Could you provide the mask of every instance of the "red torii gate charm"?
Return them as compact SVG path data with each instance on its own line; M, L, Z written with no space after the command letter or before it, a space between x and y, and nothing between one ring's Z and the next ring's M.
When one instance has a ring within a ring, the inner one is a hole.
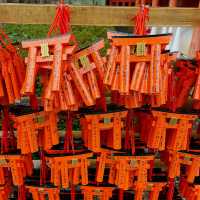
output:
M55 187L46 187L30 186L26 186L26 187L28 190L32 195L33 200L44 200L47 196L49 200L59 200L60 198L59 193L60 195L60 189Z
M143 112L139 113L141 123L145 123L146 125L145 127L141 127L141 136L142 140L146 143L149 148L153 149L157 149L161 151L165 150L165 149L177 151L180 150L186 150L188 147L189 130L192 128L192 123L197 117L197 115L181 114L172 113L156 111L152 111L151 113L147 113Z
M123 120L125 119L127 115L127 111L119 111L115 112L106 113L98 114L85 114L81 119L81 126L83 137L82 136L85 146L87 147L91 150L95 152L101 152L101 149L102 145L106 145L108 147L115 149L121 149L122 145L122 129L124 126Z
M39 69L43 64L43 68L50 68L52 72L51 71L51 76L50 81L48 86L52 92L59 92L60 88L61 80L61 76L63 71L62 64L63 60L67 60L69 55L74 51L74 48L69 44L73 36L70 34L57 37L43 39L30 41L26 41L22 42L22 47L28 49L28 58L26 59L27 63L27 66L25 79L21 92L23 94L30 94L34 93L34 86L36 81L36 77Z
M97 196L99 199L100 200L109 200L112 196L112 192L114 189L114 187L105 187L97 186L93 186L87 185L89 186L82 186L80 187L84 196L84 200L90 200Z
M93 157L93 153L83 153L81 154L68 155L63 154L59 155L48 154L46 157L47 165L50 167L51 171L51 183L52 183L56 186L64 188L68 188L73 185L78 185L80 182L83 186L88 184L88 163L89 165L88 158Z

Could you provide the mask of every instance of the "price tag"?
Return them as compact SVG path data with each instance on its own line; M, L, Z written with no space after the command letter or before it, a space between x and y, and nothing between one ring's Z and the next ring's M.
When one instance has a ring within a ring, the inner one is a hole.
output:
M43 43L42 45L41 43L41 56L44 57L49 57L49 47L47 43Z

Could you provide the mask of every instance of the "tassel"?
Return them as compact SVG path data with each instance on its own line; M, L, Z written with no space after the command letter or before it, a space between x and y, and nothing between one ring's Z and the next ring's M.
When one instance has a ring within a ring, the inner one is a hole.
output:
M131 150L133 156L135 153L135 133L133 121L133 110L129 110L128 113L126 123L126 129L125 144L124 148L127 150Z
M73 121L72 113L67 113L66 124L66 130L64 142L64 149L68 151L70 150L70 145L71 147L74 152L74 146L73 135L72 131Z
M76 198L75 187L72 183L71 190L71 200L75 200Z
M1 152L3 153L7 153L9 152L9 140L8 142L9 136L9 130L11 130L9 115L9 112L8 107L3 107L3 114L2 129L2 133L1 148ZM14 137L14 133L15 132L11 131L10 139L12 140L16 139ZM14 145L14 143L15 142L11 141L10 142Z
M25 186L23 185L19 186L18 187L18 200L26 200L26 195Z
M167 195L167 200L172 200L173 199L174 191L174 178L170 178L169 183L169 189Z
M4 113L2 124L2 133L1 148L1 152L4 153L8 153L8 125L9 127L8 123L9 125L8 112L8 108L5 108L4 106L3 111L3 115Z
M33 110L35 111L39 111L39 105L38 100L36 96L37 95L30 95L30 104Z
M134 34L139 35L144 35L148 34L149 30L147 29L146 25L149 20L149 8L144 6L143 4L140 8L140 9L137 15L133 18L135 22L135 25Z
M40 185L44 185L46 182L46 169L47 171L46 166L45 154L43 150L41 150L40 153Z
M51 32L56 32L59 28L61 33L61 34L65 34L69 32L70 30L71 32L70 19L70 10L69 6L65 5L64 6L64 1L62 0L61 1L56 10L56 14L53 22L48 33L48 37L49 36L53 33Z

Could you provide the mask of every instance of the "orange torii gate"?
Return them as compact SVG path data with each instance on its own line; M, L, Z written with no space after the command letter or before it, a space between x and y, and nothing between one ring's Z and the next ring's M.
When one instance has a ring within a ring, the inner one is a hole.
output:
M21 150L22 154L33 153L38 151L40 147L43 147L45 151L46 150L50 149L53 145L55 145L59 143L59 137L57 127L57 112L40 112L31 114L27 115L19 116L14 116L13 118L17 132L17 148Z
M114 187L105 187L97 186L93 186L87 185L89 186L82 186L80 187L84 196L84 200L90 200L94 198L94 196L99 198L99 200L110 200L108 199L112 198L112 192L114 189Z
M99 114L84 114L84 115L81 119L81 125L83 140L86 147L95 152L101 152L101 147L102 145L106 145L108 147L115 149L121 149L122 145L122 130L124 126L124 122L123 122L127 116L127 111L119 111L115 112L111 112Z
M69 45L69 44L72 39L72 35L68 34L68 35L44 39L30 41L26 41L22 42L22 47L28 49L28 56L26 60L27 62L27 67L25 80L22 89L22 94L29 94L34 93L34 87L36 79L36 76L40 67L40 63L45 63L44 67L50 68L52 71L51 75L52 79L50 83L49 82L50 91L54 92L58 92L60 89L61 75L63 70L62 69L62 61L67 59L67 55L73 54L72 53L74 49ZM53 53L52 55L49 53ZM67 52L66 54L64 53Z
M56 186L64 188L68 188L73 185L78 185L80 182L83 186L88 184L88 164L89 166L88 158L92 157L94 153L79 153L81 154L69 155L65 154L61 155L50 154L46 155L46 159L47 163L51 170L51 183L52 183Z
M3 200L8 200L11 192L11 185L8 181L5 185L1 185L0 188L0 199Z
M186 150L188 147L188 139L190 135L190 129L192 128L192 124L195 119L197 119L197 115L180 114L172 113L157 111L154 110L150 113L139 112L139 117L142 123L146 123L146 126L141 128L141 137L147 145L147 147L154 149L157 149L161 151L165 150L165 149L177 151L180 150Z
M21 92L24 96L25 95L35 94L35 87L36 79L39 72L41 75L41 81L44 87L43 94L43 100L45 111L50 111L54 108L58 108L61 103L63 104L63 92L65 99L64 103L67 104L65 109L76 109L76 105L72 105L70 101L72 97L70 84L67 85L64 91L62 89L62 82L64 74L64 71L66 71L66 67L70 65L66 63L69 59L70 61L70 56L74 53L77 47L76 45L71 45L72 41L73 43L74 36L70 34L66 35L30 41L26 41L22 42L23 48L28 49L28 57L25 59L27 64L26 74L24 83ZM77 75L74 71L78 71L71 66L70 67L72 72L73 72ZM81 87L79 88L82 92Z
M133 187L134 184L146 184L148 181L148 170L151 167L150 162L154 160L154 156L147 155L143 156L126 156L126 154L122 153L123 154L115 153L113 155L111 151L105 151L101 153L100 157L97 158L98 164L99 162L98 167L97 176L96 178L97 182L103 182L103 178L106 165L110 168L109 176L109 180L107 181L111 184L116 184L120 189L127 190L132 187ZM137 179L134 178L137 177Z
M149 96L149 100L154 106L159 106L166 103L166 96L167 98L166 90L168 83L168 63L171 57L169 53L164 52L166 45L170 42L172 35L170 34L157 35L139 36L117 34L113 34L111 41L112 46L111 47L107 64L107 68L105 72L104 83L106 85L110 88L113 93L112 99L114 103L124 105L128 108L132 108L139 107L144 104L149 102L145 100L145 96ZM169 58L166 59L167 54Z
M188 183L193 183L196 176L199 176L200 168L200 155L194 153L186 152L185 152L166 151L165 150L162 157L164 162L166 162L168 166L168 177L171 179L173 179L178 176L185 176ZM186 174L181 174L181 168L180 170L181 165L183 165L187 166L187 171L184 173Z
M103 79L104 75L105 67L105 59L101 56L99 51L103 48L104 48L104 40L101 40L97 42L86 48L80 50L76 52L73 56L76 67L78 68L80 72L83 76L83 78L86 83L91 94L91 98L92 98L94 102L99 99L101 99L101 106L105 112L106 108L106 101L104 95ZM85 73L83 74L83 70Z
M9 169L11 174L13 184L16 186L22 186L24 183L24 179L26 176L30 176L32 175L33 167L32 156L28 154L29 155L0 155L0 184L2 185L6 183L6 179L4 171L5 168Z
M149 191L149 200L158 200L159 198L159 194L162 190L164 186L165 187L167 183L163 182L149 182L145 184L138 183L134 184L133 188L134 192L134 200L142 200L143 198L144 191Z
M59 193L60 195L60 189L55 187L50 187L34 186L26 186L26 187L28 190L32 195L33 200L42 200L46 199L46 197L50 200L59 200L60 198Z
M200 200L200 185L198 184L188 184L186 180L184 179L185 180L181 179L184 180L180 182L179 188L181 196L188 200Z

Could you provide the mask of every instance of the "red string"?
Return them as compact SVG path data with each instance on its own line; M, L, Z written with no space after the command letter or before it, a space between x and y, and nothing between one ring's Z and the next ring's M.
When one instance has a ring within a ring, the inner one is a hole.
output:
M61 33L61 34L65 34L69 32L70 30L71 32L70 19L70 7L68 5L64 5L64 1L61 0L61 2L58 6L56 10L56 14L53 22L51 26L50 27L48 34L49 37L52 33L52 32L56 32L59 28Z
M18 200L26 200L26 195L25 186L23 185L19 186L18 187Z
M169 189L167 193L167 200L172 200L173 199L174 191L174 178L169 178Z
M35 94L33 95L31 95L29 96L30 100L30 104L33 110L35 111L39 111L39 105L38 100Z
M3 114L2 129L2 133L1 148L2 146L1 152L4 153L8 153L9 148L8 145L8 139L9 123L9 112L7 107L4 107L3 110Z
M4 29L0 29L0 40L3 45L7 48L7 46L13 47L12 42L12 41L8 36L3 30Z
M128 113L126 123L126 128L125 143L124 148L127 150L131 150L132 155L136 154L135 153L135 133L133 121L133 110L129 110Z
M135 17L134 16L135 25L134 34L139 35L144 35L148 33L148 30L146 26L148 21L149 21L149 8L143 5L142 5L139 10L139 11Z
M124 198L124 190L123 189L119 189L119 200L123 200Z
M73 152L74 150L74 146L73 135L72 131L73 127L73 120L72 113L67 113L66 122L66 131L64 141L64 150L70 151L68 150L70 150L70 146Z
M101 96L100 99L97 99L95 109L98 110L98 108L101 108L103 112L107 112L107 107L106 103L105 90L103 83L103 81L99 76L99 81L98 79L99 84L99 88Z
M46 164L45 155L43 150L41 150L40 153L40 185L44 185L46 182L46 171L47 173Z

